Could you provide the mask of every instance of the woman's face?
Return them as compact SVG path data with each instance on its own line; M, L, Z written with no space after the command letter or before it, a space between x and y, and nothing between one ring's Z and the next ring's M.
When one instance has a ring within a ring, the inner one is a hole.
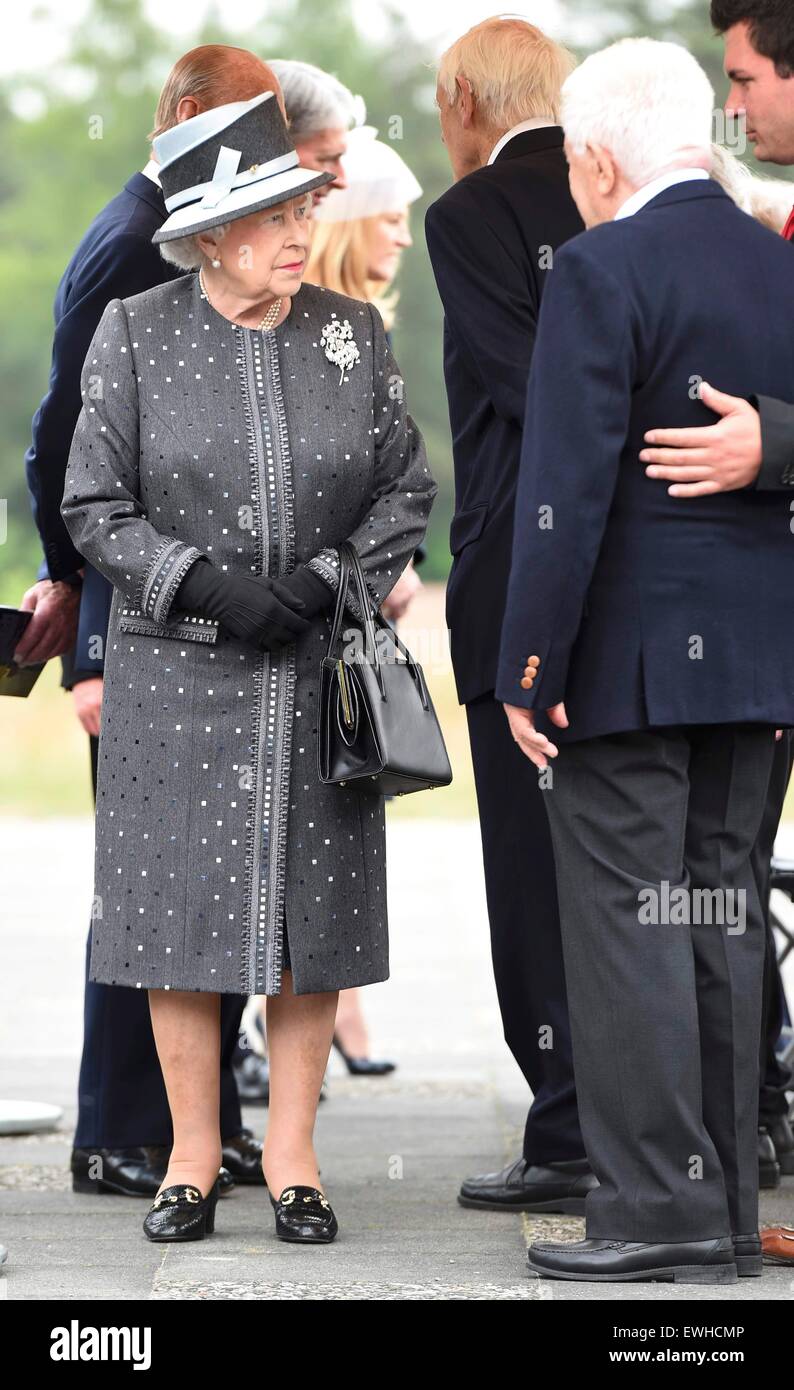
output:
M395 212L381 214L372 220L372 227L369 251L368 275L371 280L390 282L395 278L403 249L413 245L408 226L408 210L405 208Z
M311 236L311 192L233 221L216 242L211 231L198 240L208 257L220 259L222 267L214 272L224 277L229 288L248 298L257 299L269 294L275 297L287 297L296 293L300 286L307 259Z

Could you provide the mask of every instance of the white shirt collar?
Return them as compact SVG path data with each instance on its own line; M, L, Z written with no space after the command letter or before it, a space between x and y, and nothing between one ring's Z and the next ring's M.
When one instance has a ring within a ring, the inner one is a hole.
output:
M141 171L145 177L146 177L159 187L161 186L158 171L159 167L156 160L150 159Z
M710 175L706 170L699 168L680 168L659 176L633 193L620 207L615 214L614 221L633 215L664 190L677 184L694 180L708 179Z
M528 119L516 125L503 134L493 149L487 161L488 165L492 164L504 146L516 135L527 130L543 128L550 128L556 125L554 121L544 117Z

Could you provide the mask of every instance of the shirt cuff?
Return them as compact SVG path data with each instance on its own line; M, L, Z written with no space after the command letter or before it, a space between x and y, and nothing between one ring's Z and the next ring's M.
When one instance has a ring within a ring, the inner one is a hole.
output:
M758 491L794 489L794 405L763 396L750 396L750 402L759 411L762 435L762 464L754 486Z

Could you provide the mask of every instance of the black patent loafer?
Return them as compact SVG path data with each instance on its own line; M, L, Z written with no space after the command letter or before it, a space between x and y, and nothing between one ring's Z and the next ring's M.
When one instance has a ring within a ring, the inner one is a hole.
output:
M522 1158L497 1172L484 1174L464 1180L457 1199L462 1206L486 1210L506 1210L584 1215L586 1194L599 1184L586 1159L561 1161L546 1165L530 1165Z
M737 1282L737 1274L733 1243L730 1237L693 1242L664 1244L592 1239L566 1243L538 1242L532 1245L528 1253L528 1263L531 1271L544 1277L589 1282L659 1281L686 1284L720 1285Z
M215 1210L219 1194L219 1182L217 1178L205 1198L196 1186L188 1184L179 1184L167 1187L157 1196L143 1223L144 1232L150 1240L158 1242L198 1241L215 1230Z
M277 1202L271 1195L270 1199L275 1211L276 1235L280 1240L297 1243L330 1243L337 1235L338 1225L333 1211L324 1194L317 1189L305 1185L285 1188Z
M234 1137L224 1140L222 1146L222 1163L236 1184L264 1186L265 1182L262 1166L262 1144L257 1141L250 1129L244 1128Z
M738 1277L757 1277L763 1275L763 1255L761 1237L757 1231L747 1235L732 1235L737 1273Z

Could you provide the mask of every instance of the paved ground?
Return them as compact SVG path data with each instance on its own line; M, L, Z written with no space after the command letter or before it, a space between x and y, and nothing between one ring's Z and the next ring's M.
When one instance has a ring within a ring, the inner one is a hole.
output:
M526 1272L525 1245L537 1234L579 1235L580 1221L463 1211L454 1199L461 1176L501 1164L517 1152L526 1100L523 1085L501 1039L487 951L477 831L472 824L398 822L390 827L392 944L392 980L367 992L367 1007L378 1052L400 1060L399 1072L384 1081L352 1080L332 1068L329 1101L320 1108L319 1147L325 1181L343 1230L335 1245L321 1250L284 1246L273 1235L271 1210L263 1189L239 1189L221 1202L214 1239L181 1247L152 1246L139 1231L146 1204L129 1199L74 1196L66 1177L80 1036L81 972L90 891L91 827L89 822L2 824L5 870L0 929L4 967L0 987L0 1097L45 1100L64 1106L60 1132L36 1138L0 1138L0 1242L10 1247L0 1295L9 1299L279 1299L713 1300L718 1290L660 1285L580 1285L536 1280ZM768 1270L762 1280L745 1280L721 1293L726 1301L794 1297L794 1270ZM794 1219L794 1178L763 1200L763 1220L768 1223ZM245 1118L259 1135L267 1112L252 1109Z

